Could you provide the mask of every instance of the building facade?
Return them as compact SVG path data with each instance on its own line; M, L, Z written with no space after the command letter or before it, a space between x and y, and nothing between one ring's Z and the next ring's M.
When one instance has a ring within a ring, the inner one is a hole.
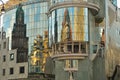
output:
M104 0L100 1L101 0L52 0L50 1L49 18L49 46L53 48L52 54L53 53L52 57L55 62L55 80L61 80L61 76L63 80L93 80L92 74L91 73L92 69L91 65L92 61L89 59L89 55L92 54L97 53L97 48L99 47L100 39L100 33L99 29L96 24L100 24L103 20L105 16L104 15L104 11L105 7Z
M31 1L27 1L22 3L21 1L21 3L23 6L24 14L24 18L26 19L24 19L26 26L27 29L26 34L29 39L28 44L29 49L28 50L29 55L31 52L31 50L34 40L38 34L39 35L44 36L45 31L49 30L48 29L47 26L48 28L47 16L46 14L48 10L48 4L47 0L33 0ZM9 49L11 49L11 45L12 37L11 37L14 21L15 23L15 12L18 5L14 5L16 6L13 6L9 8L8 9L4 15L3 25L7 33L5 34L10 37L9 41L10 45L9 43Z
M116 0L34 0L29 0L29 1L22 3L22 7L24 11L24 20L20 14L17 19L15 16L15 12L18 6L10 7L4 15L3 26L7 33L1 31L2 36L0 42L1 43L0 48L0 60L1 68L0 79L4 80L8 79L9 80L33 80L31 79L40 80L55 80L69 80L120 80L119 73L119 65L120 63L119 58L120 56L119 51L120 53L119 47L120 43L119 39L120 31L119 25L120 25L118 14L116 6L117 2ZM26 45L24 42L27 42L27 37L29 38L28 43L28 50L23 51L21 48L21 45L24 49ZM29 61L24 54L17 55L21 53L21 50L28 55ZM19 23L23 23L24 28L26 26L26 31L19 29L23 29ZM14 39L16 35L19 39ZM14 47L16 46L20 48L16 49ZM5 38L6 34L9 38ZM19 42L19 46L15 44ZM22 59L26 61L21 62ZM13 29L18 26L19 28ZM18 33L13 32L17 31ZM23 55L22 57L21 59L21 55Z
M10 80L19 79L23 79L28 77L28 47L27 42L28 44L28 38L26 36L26 25L24 23L24 12L22 8L22 5L20 4L17 9L16 14L16 20L13 26L14 26L12 32L12 48L13 49L9 50L9 38L10 37L6 38L6 32L2 29L0 33L1 37L0 40L2 41L0 42L1 48L0 52L1 57L0 60L1 58L0 62L1 60L0 64L4 64L2 65L0 65L1 69L0 71L2 71L2 72L0 76L0 80Z
M4 34L7 34L3 31L1 31L1 32L0 36L1 34L0 42L0 65L1 63L0 68L1 66L0 71L1 71L0 76L0 80L10 80L19 79L23 79L28 77L28 62L17 63L17 56L18 52L17 54L17 49L15 49L9 50L9 45L8 47L9 43L9 38L4 37L7 36Z
M117 0L111 0L113 1L107 0L50 0L50 6L48 14L49 18L49 46L52 47L52 58L55 62L55 80L61 80L61 76L63 80L112 80L110 79L115 80L113 75L116 75L115 68L120 63L118 58L119 54L119 50L114 46L115 49L111 49L114 47L110 46L110 44L112 44L111 40L112 41L117 44L117 37L113 39L116 41L114 41L110 38L110 43L109 40L108 36L112 35L110 31L114 30L109 28L113 26L114 25L115 27L116 21L117 23L116 28L118 27L119 21L117 22L117 12L116 8ZM118 77L115 79L117 80L120 78ZM101 33L100 35L101 31L102 29L102 35ZM111 15L115 14L114 15L114 16ZM114 35L118 36L115 34L114 34ZM105 28L105 33L104 31Z

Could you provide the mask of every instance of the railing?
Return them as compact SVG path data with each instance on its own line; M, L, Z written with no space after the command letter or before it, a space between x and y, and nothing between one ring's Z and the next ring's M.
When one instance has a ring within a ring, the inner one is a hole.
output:
M60 42L55 44L54 46L53 44L53 50L54 54L75 54L73 53L80 54L78 53L83 54L89 53L88 52L88 42L86 41L80 42L82 41L63 41L65 42Z
M71 59L75 59L73 60L79 59L83 59L88 56L88 42L78 42L72 41L68 41L66 42L61 42L54 45L53 44L52 51L53 52L52 57L54 59L58 59L60 60L69 59L67 60Z

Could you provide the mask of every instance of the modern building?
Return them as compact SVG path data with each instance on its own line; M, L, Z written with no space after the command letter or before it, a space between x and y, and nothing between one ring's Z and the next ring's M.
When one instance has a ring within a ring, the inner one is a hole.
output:
M117 4L117 0L50 0L50 6L48 14L49 18L49 46L52 47L52 58L55 62L55 80L61 80L61 76L63 80L119 80L120 78L119 76L117 76L120 72L119 70L120 68L119 66L120 62L118 58L120 57L119 50L119 45L120 43L118 33L120 29L119 26L120 22L119 22L116 4ZM100 34L101 32L102 30L102 34Z
M105 16L104 17L105 9L105 4L104 0L100 1L102 0L51 0L50 3L50 8L48 13L49 17L49 46L53 48L53 53L52 57L55 62L55 80L61 80L61 76L63 80L93 80L93 77L91 73L92 69L92 62L89 58L90 53L91 54L95 54L97 53L97 49L100 47L99 44L101 40L100 32L100 28L98 26L103 20Z
M26 28L27 28L26 34L29 39L28 44L28 54L32 53L31 52L31 49L33 45L34 40L38 34L39 35L44 36L45 31L49 30L48 29L48 24L47 17L46 13L48 12L48 4L47 0L30 0L32 1L27 1L22 3L22 0L21 3L23 5L24 15L24 23L26 24ZM11 35L13 27L13 25L15 21L15 14L18 4L19 3L16 3L17 5L12 6L7 9L5 14L4 15L3 25L7 33L5 34L10 37L9 41L10 45L9 43L9 49L11 49L11 44L12 38L11 36L13 35ZM11 3L15 1L11 0L10 0L11 2ZM7 5L9 6L8 3Z
M117 0L111 0L111 2L115 5L113 6L117 6Z
M54 80L54 74L55 76L55 80L118 80L120 79L119 75L120 71L120 62L119 58L120 56L119 51L120 53L119 47L120 43L119 38L120 40L120 30L119 26L120 24L119 11L116 7L117 1L115 0L28 0L28 1L21 3L23 11L19 11L22 15L24 10L24 20L21 15L15 17L17 8L19 8L19 4L9 8L3 16L3 24L4 30L1 31L1 39L0 44L1 42L0 61L0 67L2 67L0 71L2 71L0 74L0 79L5 80L7 79L10 80ZM27 42L28 39L28 48L26 48ZM26 32L22 26L26 27ZM15 50L15 46L19 48ZM7 37L9 38L5 38L5 34ZM23 23L22 25L18 23ZM25 55L28 54L28 57ZM23 59L23 62L20 61ZM23 55L23 51L25 54Z
M39 77L40 79L44 79L44 75L44 74L36 74L34 73L41 73L40 71L42 71L42 73L45 69L45 67L46 63L45 65L47 59L45 59L49 56L47 56L48 52L47 48L48 40L47 34L48 34L46 31L45 35L45 39L41 41L43 41L42 45L40 45L40 48L39 48L38 48L41 43L40 42L37 46L33 47L38 49L37 51L39 51L39 49L41 49L41 47L44 47L42 53L39 54L39 52L36 53L35 56L40 58L40 59L44 61L42 61L42 66L37 65L39 66L34 67L34 63L30 69L31 69L31 70L30 70L33 75L29 74L28 59L28 37L26 37L26 24L24 22L24 12L22 8L22 6L23 5L19 4L18 9L17 7L15 18L15 22L13 26L12 35L12 40L11 44L12 48L13 49L9 50L9 38L10 37L6 38L6 32L1 29L1 37L0 41L1 40L0 44L1 48L0 50L1 56L0 55L1 59L0 57L1 61L0 64L4 64L2 65L0 65L1 68L0 71L2 71L1 75L0 73L0 80L30 80L36 79L38 80L37 78ZM49 74L45 74L45 75L49 77L45 77L47 78L45 79L54 80L54 77L54 76ZM35 63L36 65L36 62L40 64L41 64L39 61L36 61ZM32 71L32 70L32 68L36 68L34 69L33 70L35 70L36 71ZM39 57L38 55L42 55L42 56ZM33 56L32 59L34 60ZM43 56L42 54L43 53L44 53ZM34 44L36 44L35 42ZM53 79L51 79L52 77ZM41 38L42 40L42 37ZM41 59L42 58L44 59ZM37 69L37 72L36 70Z
M6 65L3 65L1 71L3 70L4 75L3 76L1 72L1 78L0 79L5 80L12 80L16 79L20 80L27 79L29 80L36 79L39 77L40 79L44 79L45 78L51 80L51 78L53 78L52 80L54 80L54 75L46 74L46 76L44 76L44 74L39 74L40 72L41 70L43 72L46 67L45 68L46 63L45 65L47 59L45 58L47 57L46 54L50 54L48 52L48 33L47 17L46 13L47 13L48 6L48 2L44 0L44 1L39 0L37 1L29 1L25 3L21 3L22 7L21 7L18 5L13 6L8 8L5 14L3 14L3 22L2 26L4 26L4 30L5 30L6 34L5 36L9 38L7 43L7 47L6 51L8 52L3 51L3 48L1 51L2 53L6 52L5 59L7 59L7 62L4 63ZM43 60L43 63L42 70L38 69L41 67L38 65L38 67L28 67L28 60L29 56L27 55L30 55L29 52L31 53L33 49L34 45L34 41L38 35L41 36L42 36L43 44L43 51L44 55L42 56L45 57L41 60ZM15 57L12 61L12 62L8 60L10 56ZM1 40L1 45L2 43L5 40ZM22 72L20 72L21 70L20 70L22 66ZM9 55L8 54L8 53L12 54L11 56ZM1 64L3 63L2 60L1 59ZM11 66L6 66L7 64ZM9 75L10 70L12 71L11 72ZM26 46L30 46L29 48ZM2 55L1 58L2 59L3 59ZM38 73L38 74L34 74L34 73ZM31 69L34 68L34 70ZM25 37L28 36L30 37ZM38 70L36 71L37 68ZM9 67L10 69L9 71ZM30 27L27 27L28 26Z

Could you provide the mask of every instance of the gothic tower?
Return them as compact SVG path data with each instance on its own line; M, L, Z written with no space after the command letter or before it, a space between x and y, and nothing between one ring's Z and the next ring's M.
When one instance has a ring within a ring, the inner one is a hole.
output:
M27 60L28 46L27 41L28 43L28 38L26 36L26 24L24 24L24 12L22 8L22 6L20 3L19 5L16 12L16 20L13 27L12 36L12 49L17 49L17 62L26 62Z

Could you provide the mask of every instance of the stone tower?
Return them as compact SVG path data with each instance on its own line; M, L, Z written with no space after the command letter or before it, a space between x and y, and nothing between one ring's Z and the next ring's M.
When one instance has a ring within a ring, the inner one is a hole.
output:
M24 24L24 12L22 8L22 6L20 3L19 5L16 12L16 20L13 27L12 36L12 49L17 49L17 62L26 62L27 61L28 47L27 41L28 43L28 38L26 36L26 24Z

